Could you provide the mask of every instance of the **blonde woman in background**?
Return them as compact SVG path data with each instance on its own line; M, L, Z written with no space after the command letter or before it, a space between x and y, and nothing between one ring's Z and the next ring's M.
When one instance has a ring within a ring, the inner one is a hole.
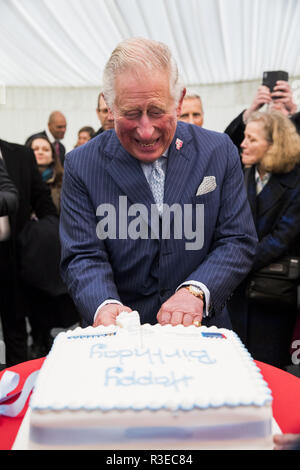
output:
M295 256L300 254L300 172L298 164L300 160L300 137L291 121L281 113L275 111L266 113L258 112L251 115L248 119L242 144L242 162L245 167L245 179L248 197L259 241L250 274L237 290L228 303L228 307L234 329L239 335L254 358L281 368L290 364L291 360L289 352L293 330L297 315L297 283L288 288L287 295L270 301L258 297L255 293L250 295L252 282L253 288L253 274L287 255ZM281 280L278 291L286 287ZM272 279L272 290L275 283Z

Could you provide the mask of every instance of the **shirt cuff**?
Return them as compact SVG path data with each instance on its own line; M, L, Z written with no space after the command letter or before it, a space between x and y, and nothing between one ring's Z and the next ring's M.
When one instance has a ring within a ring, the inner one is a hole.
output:
M120 301L113 299L109 299L105 300L103 303L102 302L99 306L96 311L94 315L94 323L96 319L96 317L100 309L104 306L108 304L114 303L115 304L123 305Z
M180 289L182 287L188 285L192 285L199 288L203 291L205 299L205 309L203 312L203 316L204 318L209 316L210 304L210 293L207 287L202 283L198 281L191 280L183 283L176 289L176 291Z

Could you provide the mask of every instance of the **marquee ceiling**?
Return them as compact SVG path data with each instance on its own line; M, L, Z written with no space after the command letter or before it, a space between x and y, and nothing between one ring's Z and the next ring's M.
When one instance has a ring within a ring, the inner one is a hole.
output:
M52 87L63 86L86 87L99 85L104 65L116 44L123 39L134 36L149 37L167 43L174 52L184 79L187 86L258 79L264 70L287 70L291 76L300 76L300 0L0 0L0 83L10 86L31 86Z

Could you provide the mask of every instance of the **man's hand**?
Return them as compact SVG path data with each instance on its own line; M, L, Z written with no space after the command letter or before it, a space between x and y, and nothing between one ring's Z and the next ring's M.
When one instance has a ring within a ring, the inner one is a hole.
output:
M130 312L133 310L128 307L114 303L104 305L101 309L100 308L97 314L94 322L93 327L96 327L101 325L106 326L113 324L116 324L116 318L122 311Z
M274 450L300 450L300 434L277 434L279 435L274 435L273 439L274 445Z
M279 103L284 106L287 115L289 114L293 114L297 112L297 106L293 100L293 96L292 89L287 81L278 80L276 84L271 95L273 102L272 109L277 109L281 111Z
M203 312L203 301L199 298L190 293L187 289L181 288L162 305L157 315L157 320L161 325L170 324L174 326L180 324L187 326L192 325L196 321L202 322Z
M243 117L244 122L246 122L248 118L251 113L259 110L264 104L268 104L272 102L272 97L270 91L270 90L267 86L263 85L262 85L258 87L257 91L252 103L248 109L244 112Z

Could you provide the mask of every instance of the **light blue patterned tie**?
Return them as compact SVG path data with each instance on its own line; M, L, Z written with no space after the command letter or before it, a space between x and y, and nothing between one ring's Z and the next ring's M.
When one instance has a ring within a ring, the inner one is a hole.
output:
M153 196L156 203L159 214L161 215L163 211L164 190L164 186L165 174L161 166L163 161L159 159L152 163L152 169L149 181L150 187L152 191Z

